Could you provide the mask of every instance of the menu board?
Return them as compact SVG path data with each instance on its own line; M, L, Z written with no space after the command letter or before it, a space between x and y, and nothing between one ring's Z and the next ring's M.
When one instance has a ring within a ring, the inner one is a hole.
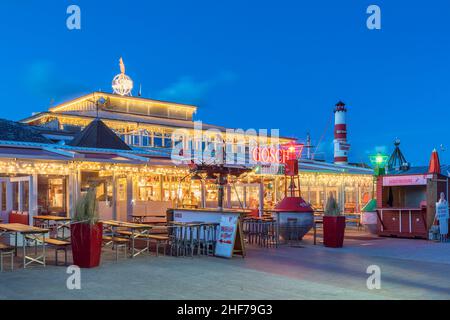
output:
M227 214L222 214L220 222L218 239L217 241L215 251L215 255L222 257L231 258L234 254L239 253L244 255L244 249L242 236L241 231L239 225L239 215Z

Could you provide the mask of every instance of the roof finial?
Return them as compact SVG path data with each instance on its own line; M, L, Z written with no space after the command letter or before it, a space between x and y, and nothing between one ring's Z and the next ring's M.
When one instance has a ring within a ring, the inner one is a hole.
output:
M131 92L133 88L133 82L131 78L125 74L125 65L124 65L122 57L121 57L119 61L120 69L121 73L115 76L112 82L112 84L113 92L122 96L131 96Z
M122 58L121 56L119 61L120 65L120 69L122 74L125 74L125 66Z

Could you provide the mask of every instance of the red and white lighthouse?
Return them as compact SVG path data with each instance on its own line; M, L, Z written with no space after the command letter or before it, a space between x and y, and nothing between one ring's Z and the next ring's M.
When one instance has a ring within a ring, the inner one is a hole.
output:
M350 146L347 142L346 114L347 110L344 103L340 100L336 105L334 111L335 116L334 137L334 164L348 164L348 153Z

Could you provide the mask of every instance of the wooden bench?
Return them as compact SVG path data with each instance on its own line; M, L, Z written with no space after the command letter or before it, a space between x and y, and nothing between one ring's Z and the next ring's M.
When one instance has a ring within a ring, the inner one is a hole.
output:
M163 253L165 256L166 252L166 245L168 244L169 238L167 232L165 229L166 233L162 234L141 234L137 235L137 238L143 240L147 241L148 252L149 250L149 242L155 242L156 246L156 256L160 255L159 254L159 248L161 244L164 244L164 249ZM117 231L116 233L122 236L132 237L132 232L128 231Z
M148 239L146 238L151 238L152 235L167 235L167 228L163 229L157 231L160 231L156 233L142 234L138 234L134 233L135 236L137 236L137 238L143 238ZM123 236L130 237L134 234L133 233L129 231L117 231L116 233Z
M108 236L103 235L102 240L106 245L113 244L112 248L115 249L116 255L116 261L118 261L118 252L119 248L124 248L125 256L126 256L128 249L128 247L130 240L127 238Z
M42 242L51 246L55 249L55 265L58 265L58 251L64 251L64 266L67 265L67 248L71 245L70 241L61 240L52 238L44 238L40 237L34 238L30 238L26 235L25 238L30 240Z
M102 239L105 243L106 242L112 243L110 242L118 243L122 243L129 242L129 239L125 238L117 237L107 236L103 236Z
M11 260L11 272L14 268L14 254L15 250L14 247L0 243L0 272L3 272L3 257L5 256L9 256Z
M165 256L166 252L166 247L169 241L169 239L168 235L162 235L150 234L146 237L151 241L154 241L156 244L156 256L160 255L159 254L159 248L160 244L164 244L164 249L163 253Z
M67 249L71 244L71 243L67 241L50 238L45 238L44 243L50 245L55 248L55 265L58 265L58 251L64 251L64 265L67 265Z
M346 224L349 223L354 223L359 231L361 224L360 217L355 215L356 214L352 214L348 216L346 216Z

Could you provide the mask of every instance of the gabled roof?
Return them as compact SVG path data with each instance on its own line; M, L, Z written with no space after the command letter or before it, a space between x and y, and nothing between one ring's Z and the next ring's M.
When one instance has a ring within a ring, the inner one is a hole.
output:
M68 143L68 145L72 146L90 148L104 149L127 150L131 150L131 148L123 141L110 129L98 118L91 122L88 126L77 135L75 136L73 140Z
M27 142L46 143L53 143L41 134L38 130L31 126L16 122L4 119L0 119L0 140L17 141Z
M169 107L183 108L190 111L195 112L198 108L196 106L188 104L173 102L166 101L154 99L150 99L141 97L123 96L115 94L103 92L99 92L95 91L95 92L90 93L68 101L61 103L55 106L50 108L49 111L56 112L72 110L71 106L76 103L88 100L95 99L95 97L106 97L108 98L129 101L129 103L137 102L153 104L157 104L162 106Z

